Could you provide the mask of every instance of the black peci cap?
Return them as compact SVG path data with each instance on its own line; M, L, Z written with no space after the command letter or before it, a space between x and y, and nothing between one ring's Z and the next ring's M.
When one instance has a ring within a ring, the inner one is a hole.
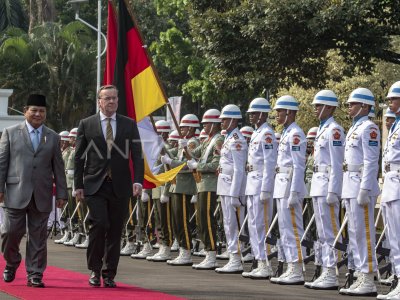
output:
M30 106L37 106L46 107L46 98L44 95L36 94L32 94L28 97L27 104L25 105Z

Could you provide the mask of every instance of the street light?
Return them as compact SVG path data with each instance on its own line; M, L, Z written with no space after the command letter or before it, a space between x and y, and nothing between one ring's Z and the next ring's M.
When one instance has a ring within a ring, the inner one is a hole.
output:
M75 20L82 22L84 24L90 28L97 32L97 78L96 91L97 93L100 87L100 78L101 60L101 56L106 52L107 46L107 39L105 35L101 32L101 0L98 0L98 21L97 28L93 26L84 20L79 17L79 8L82 3L86 3L90 1L88 0L69 0L67 3L72 5L72 7L75 11ZM105 42L105 46L102 52L101 51L101 38L102 36ZM96 111L98 111L98 104L96 99Z

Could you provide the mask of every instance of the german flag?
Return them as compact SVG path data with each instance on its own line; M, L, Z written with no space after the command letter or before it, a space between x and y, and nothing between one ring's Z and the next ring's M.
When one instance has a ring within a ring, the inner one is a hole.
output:
M148 57L138 29L135 25L128 11L125 0L118 0L119 5L118 22L118 31L117 54L114 73L114 85L116 85L119 91L119 99L126 99L125 103L119 103L119 113L126 115L134 119L138 122L153 112L167 103L167 100L158 81L153 68Z
M103 80L103 85L113 84L114 73L115 67L116 58L117 44L117 27L115 11L111 1L108 1L108 8L107 31L107 45L108 45L107 49L105 67L104 75Z

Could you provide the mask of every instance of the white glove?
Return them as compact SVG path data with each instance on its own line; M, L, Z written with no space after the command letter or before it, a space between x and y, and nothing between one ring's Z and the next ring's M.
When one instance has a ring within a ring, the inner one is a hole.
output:
M237 207L235 208L242 206L242 205L238 197L231 197L231 202L232 206Z
M260 202L263 203L264 203L270 200L272 197L271 193L269 192L262 191L260 197Z
M357 202L360 206L364 206L369 204L370 200L369 193L369 191L364 189L360 189L360 191L357 198Z
M169 201L169 197L163 194L162 196L161 194L160 201L162 203L168 203Z
M194 159L190 159L192 160L187 161L187 165L189 169L194 170L192 169L197 169L198 164Z
M161 162L164 164L166 164L170 165L172 161L172 159L166 155L162 155L164 156L161 156Z
M291 193L288 199L288 208L292 208L293 206L299 202L299 193L297 192L291 192Z
M178 144L180 148L182 148L187 147L188 141L187 139L179 139Z
M346 209L346 200L344 199L342 199L341 204L341 208Z
M197 197L198 199L197 195L193 195L191 199L190 203L195 204L193 203L197 203Z
M328 205L332 206L336 204L337 203L339 203L339 199L336 193L330 192L329 191L326 199Z
M141 196L141 201L144 203L148 202L150 197L149 196L143 189Z
M72 197L76 197L76 191L74 190L72 190Z

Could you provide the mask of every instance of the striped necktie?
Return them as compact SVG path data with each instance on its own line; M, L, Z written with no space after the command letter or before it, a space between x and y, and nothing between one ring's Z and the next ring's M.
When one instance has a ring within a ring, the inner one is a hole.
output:
M112 143L114 139L113 138L113 132L111 124L111 118L107 118L106 135L106 139L108 151L107 156L109 158L111 158ZM111 170L110 166L108 166L107 171L107 176L110 178L112 178L111 174Z

